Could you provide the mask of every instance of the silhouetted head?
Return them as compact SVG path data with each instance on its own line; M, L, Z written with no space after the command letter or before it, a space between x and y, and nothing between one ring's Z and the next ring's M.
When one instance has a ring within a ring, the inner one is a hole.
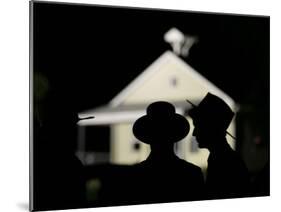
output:
M136 138L145 143L153 145L159 145L172 144L179 141L185 137L189 133L190 127L188 122L185 117L175 112L175 107L171 104L167 102L159 101L160 102L155 102L151 104L147 107L147 115L141 117L134 123L133 128L133 132Z
M208 93L200 103L199 105L193 108L188 112L193 121L194 127L193 136L195 136L198 142L200 148L208 148L215 143L210 142L215 142L221 138L225 137L226 131L232 120L234 113L231 109L223 100L216 96L210 93Z
M76 146L77 132L77 127L78 115L76 109L73 105L74 104L74 100L64 97L61 93L57 92L49 94L46 99L44 103L44 109L42 112L42 117L44 133L44 137L46 137L48 141L49 146L55 145L56 149L59 147L66 150L69 149L73 150Z

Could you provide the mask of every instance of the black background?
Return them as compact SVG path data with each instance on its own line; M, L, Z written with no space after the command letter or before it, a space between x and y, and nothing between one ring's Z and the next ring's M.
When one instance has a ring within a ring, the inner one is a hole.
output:
M34 3L34 71L43 73L49 80L51 89L68 99L73 110L79 111L97 106L108 102L149 65L159 57L162 53L171 48L163 39L164 33L172 27L176 27L186 34L196 35L199 39L198 43L191 48L190 55L185 61L191 65L200 73L228 94L239 104L251 105L254 109L258 108L264 113L269 113L269 17L230 15L226 14L206 13L129 8L109 7L87 5L55 4L39 2Z

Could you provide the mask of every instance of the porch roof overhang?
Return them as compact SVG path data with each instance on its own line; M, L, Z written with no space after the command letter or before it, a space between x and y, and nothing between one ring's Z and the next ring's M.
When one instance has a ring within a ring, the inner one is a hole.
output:
M95 118L82 120L77 123L79 126L100 125L109 125L119 123L131 123L135 122L138 118L146 114L146 110L147 106L151 103L146 103L148 104L139 104L121 105L115 106L107 105L101 106L91 110L84 111L79 113L79 118L85 118L91 116L95 116L93 117ZM185 101L179 101L177 102L171 102L175 107L176 108L176 112L183 115L187 115L187 111L193 107Z

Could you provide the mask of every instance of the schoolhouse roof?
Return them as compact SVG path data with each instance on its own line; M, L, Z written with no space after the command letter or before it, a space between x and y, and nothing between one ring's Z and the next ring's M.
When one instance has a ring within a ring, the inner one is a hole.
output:
M201 83L208 87L209 92L214 94L218 96L224 100L230 107L234 108L235 104L234 100L228 95L199 73L188 64L181 59L172 52L170 51L166 51L156 60L149 66L138 76L111 100L109 104L112 106L117 106L123 103L129 95L142 86L144 82L150 78L153 75L162 70L161 68L169 63L173 63L182 68L178 69L183 71Z

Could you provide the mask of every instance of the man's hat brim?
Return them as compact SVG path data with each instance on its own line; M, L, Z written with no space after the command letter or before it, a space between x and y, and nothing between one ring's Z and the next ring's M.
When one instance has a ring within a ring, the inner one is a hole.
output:
M193 105L193 107L188 113L189 115L193 120L208 123L212 123L226 129L229 125L234 115L234 113L228 105L220 98L210 93L208 93L200 103L198 106Z
M188 114L192 119L196 119L199 115L198 107L196 106L193 107L193 108L188 111Z
M190 128L190 126L188 122L185 117L178 114L174 114L172 118L168 119L162 118L164 119L153 119L149 116L147 115L143 116L136 121L133 126L133 132L136 138L145 143L150 144L154 142L170 142L172 143L177 142L181 140L185 137L186 137L189 132Z

